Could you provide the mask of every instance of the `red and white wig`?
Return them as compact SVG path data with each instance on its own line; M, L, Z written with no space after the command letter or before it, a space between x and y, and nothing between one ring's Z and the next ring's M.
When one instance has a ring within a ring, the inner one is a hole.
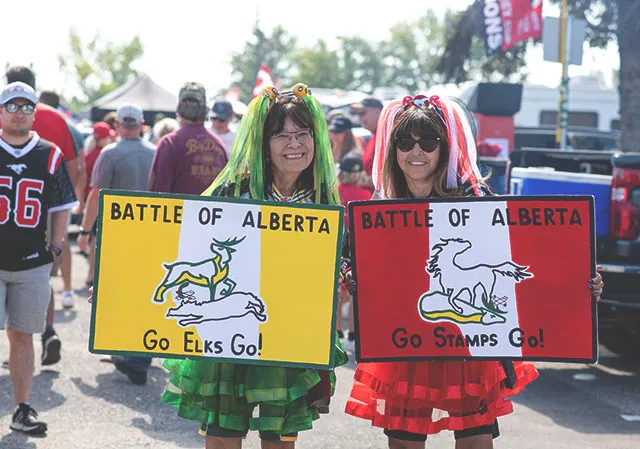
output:
M385 157L389 142L389 138L398 117L406 110L413 107L431 109L441 118L445 126L449 143L449 156L446 187L451 190L458 189L465 185L470 185L475 195L482 196L479 184L482 177L477 164L477 153L475 137L467 115L460 104L453 100L436 96L429 97L422 95L414 97L408 96L401 100L395 100L387 104L383 109L379 117L376 136L374 161L372 177L376 190L382 198L389 198L390 186L383 182L382 175Z

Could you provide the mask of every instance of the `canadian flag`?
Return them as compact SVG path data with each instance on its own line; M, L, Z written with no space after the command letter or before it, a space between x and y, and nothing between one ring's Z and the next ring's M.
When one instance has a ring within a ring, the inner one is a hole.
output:
M270 71L267 66L263 64L260 67L257 76L256 83L254 89L252 99L260 95L264 87L271 86L275 86L275 81L274 83L273 77Z

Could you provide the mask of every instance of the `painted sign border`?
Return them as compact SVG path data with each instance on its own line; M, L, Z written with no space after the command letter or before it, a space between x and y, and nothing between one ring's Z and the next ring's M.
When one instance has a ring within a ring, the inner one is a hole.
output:
M293 203L207 196L121 190L103 189L99 191L99 199L97 225L97 238L95 255L93 304L91 314L89 349L91 353L99 354L129 356L147 356L151 358L194 359L205 361L280 367L286 367L320 369L333 369L335 364L336 324L335 317L337 313L338 303L338 297L337 288L340 270L340 259L345 231L344 220L344 208L340 205ZM227 203L307 209L326 210L339 212L339 225L336 248L336 262L334 270L334 277L336 286L333 297L330 352L328 364L320 364L238 359L234 358L198 356L130 351L112 351L95 349L95 330L99 288L100 257L102 246L102 219L104 207L104 199L106 195L128 198L143 198L174 199L203 201L215 203Z
M357 239L355 232L355 221L356 211L359 207L384 204L394 205L399 204L482 202L523 202L540 201L557 202L561 201L580 202L588 202L589 208L590 230L590 278L596 277L596 250L594 197L589 195L558 195L518 196L506 195L504 196L471 197L432 198L416 199L394 199L357 201L349 203L349 234L352 251L351 250L353 278L357 286L357 259L355 250ZM360 327L358 311L358 297L356 288L353 295L354 322L356 333L355 355L357 363L405 361L468 360L486 361L490 360L497 361L507 360L518 361L537 361L560 362L592 364L598 362L598 333L597 302L595 298L591 297L592 353L591 358L584 359L555 357L503 357L489 356L469 357L465 358L454 356L435 356L431 357L419 356L385 357L362 357L360 345Z

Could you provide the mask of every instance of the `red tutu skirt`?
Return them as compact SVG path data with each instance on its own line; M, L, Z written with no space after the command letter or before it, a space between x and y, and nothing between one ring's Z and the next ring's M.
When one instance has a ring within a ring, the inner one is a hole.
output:
M439 361L433 362L360 363L355 373L352 391L346 406L346 413L371 421L374 426L392 430L400 430L420 434L434 434L444 430L460 430L492 424L497 417L507 415L514 410L508 397L522 391L524 387L538 377L538 373L532 363L514 362L515 380L510 388L506 387L507 373L499 361Z

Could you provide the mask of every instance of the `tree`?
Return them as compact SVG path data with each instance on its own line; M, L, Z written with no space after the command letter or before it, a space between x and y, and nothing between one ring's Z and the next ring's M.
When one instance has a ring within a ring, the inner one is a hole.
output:
M343 86L342 71L340 65L339 57L335 52L328 50L325 40L320 40L311 48L304 48L297 51L292 59L292 71L295 75L296 80L290 80L293 82L302 82L311 86L332 88Z
M480 77L486 80L497 81L522 80L526 77L525 66L526 42L519 43L505 52L500 52L490 57L486 56L482 36L484 32L484 21L482 15L482 7L485 0L476 0L469 8L455 15L450 16L450 24L449 31L446 37L444 52L437 66L437 71L442 74L444 82L461 83L470 79Z
M291 60L294 81L299 81L320 88L330 88L348 90L362 90L371 92L373 88L379 85L385 69L383 60L380 55L380 44L367 41L358 37L338 37L338 51L331 50L323 40L319 40L313 47L300 49L296 51Z
M428 90L430 86L440 83L441 78L437 72L438 63L442 54L446 36L445 31L446 25L452 14L448 11L445 16L444 20L437 16L433 11L429 11L423 16L414 21L397 24L390 29L391 38L383 44L383 53L388 71L385 78L385 85L392 85L401 87L410 92L415 93Z
M326 43L321 40L312 48L299 50L292 59L293 68L300 79L313 86L372 92L375 87L383 86L400 87L412 92L426 89L438 79L436 69L445 39L445 22L430 11L424 16L412 21L398 24L390 30L390 39L379 42L370 42L358 37L343 36L338 38L338 49L334 52L327 48Z
M116 44L104 41L97 33L89 43L85 44L75 30L71 29L69 33L70 51L67 55L58 55L60 69L75 80L81 92L80 96L73 96L69 103L70 107L76 111L96 100L135 77L137 73L132 64L142 56L144 51L140 38L136 36L129 41L122 44Z
M604 48L611 42L617 41L620 58L619 84L621 125L621 146L623 150L635 150L640 140L640 41L638 37L640 30L640 2L636 0L569 0L569 13L588 22L588 41L591 46ZM476 0L469 8L460 14L460 18L447 41L447 49L439 67L447 79L459 82L466 79L468 73L465 68L471 58L469 49L473 38L482 35L482 21L478 16L483 0ZM503 61L507 58L511 58L512 62L503 66L504 74L512 74L522 66L526 47L524 43L514 50L518 54L500 53L496 56ZM561 0L551 0L557 4Z
M361 90L367 92L372 92L374 88L382 85L385 81L385 71L387 70L383 59L381 56L384 44L379 42L370 42L358 37L343 37L338 38L340 45L339 55L341 56L343 76L343 88L347 90Z
M275 27L268 36L260 27L257 20L253 30L253 40L245 44L243 51L232 55L231 64L233 81L231 87L237 87L240 92L240 100L246 102L251 100L260 64L266 64L273 76L275 82L289 81L287 77L291 69L291 64L288 56L295 50L296 38L292 37L280 26Z

